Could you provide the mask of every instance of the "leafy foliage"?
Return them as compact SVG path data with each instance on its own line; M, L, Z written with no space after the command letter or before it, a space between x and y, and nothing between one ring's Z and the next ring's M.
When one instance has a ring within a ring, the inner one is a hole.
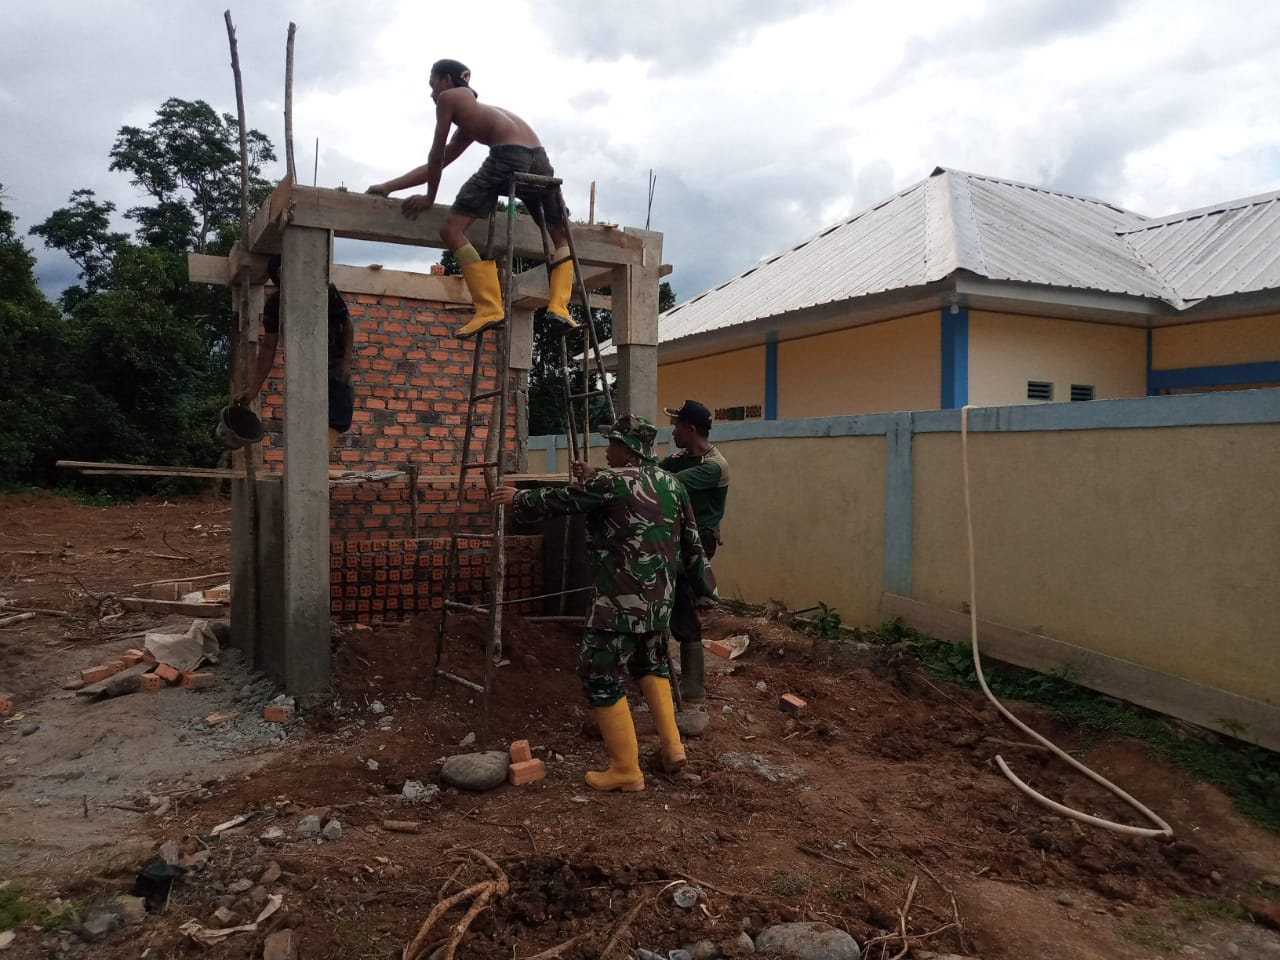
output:
M68 204L31 229L49 248L63 250L80 269L80 284L63 292L61 315L35 288L31 257L13 235L12 218L0 211L0 254L15 279L0 289L0 399L23 398L19 413L0 426L0 481L49 483L54 458L150 462L180 465L214 465L220 453L211 431L228 391L232 311L228 290L188 283L185 257L188 252L226 252L237 239L240 220L239 124L204 102L172 98L164 102L148 127L122 126L110 151L110 170L125 172L150 200L124 213L137 227L134 239L110 229L115 206L85 189L72 191ZM272 187L261 173L262 164L276 159L271 143L259 130L248 131L251 205L258 205ZM136 488L141 481L115 481L114 486Z

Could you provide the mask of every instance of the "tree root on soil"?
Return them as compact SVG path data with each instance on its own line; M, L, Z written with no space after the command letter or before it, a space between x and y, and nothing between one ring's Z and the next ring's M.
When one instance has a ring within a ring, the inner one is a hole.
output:
M425 954L432 928L448 911L470 898L470 906L461 919L454 924L450 930L444 960L452 960L471 924L495 896L500 897L505 896L509 888L509 881L506 873L489 857L471 848L452 850L450 856L470 857L479 861L493 873L492 879L474 884L451 896L438 902L427 915L414 939L404 948L401 960L415 960Z

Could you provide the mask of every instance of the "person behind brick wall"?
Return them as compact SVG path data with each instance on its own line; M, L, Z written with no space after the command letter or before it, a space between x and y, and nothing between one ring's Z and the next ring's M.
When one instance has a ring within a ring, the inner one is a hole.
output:
M658 730L663 768L676 773L687 758L676 725L665 644L677 575L684 575L697 595L715 598L715 585L697 530L688 494L674 476L658 468L651 449L657 430L642 416L621 416L613 426L601 429L610 438L605 458L610 468L598 470L578 461L571 466L582 487L548 487L519 491L507 485L495 490L493 500L511 507L516 521L578 513L585 514L594 592L580 650L578 670L611 759L607 770L587 772L586 783L598 790L641 791L644 787L635 731L623 684L628 674L637 679Z
M721 542L720 525L724 515L729 485L729 463L709 440L712 418L709 408L697 401L687 399L680 408L664 408L673 428L673 439L680 451L660 461L659 466L675 475L689 494L699 531L708 559L713 558ZM705 700L704 655L700 617L691 585L682 577L678 577L670 630L680 644L680 689L683 701L690 702Z
M340 292L331 282L328 287L328 310L326 332L329 350L328 377L328 415L330 450L335 445L337 437L351 427L354 409L354 388L351 375L354 337L354 323ZM268 259L268 275L277 288L266 299L262 318L263 336L259 345L257 368L247 389L235 399L238 404L248 404L257 398L275 362L279 344L280 320L280 256L274 255Z
M490 147L489 154L477 172L463 185L440 229L441 238L459 263L476 309L474 318L457 332L458 337L469 337L505 318L497 263L481 259L465 232L476 219L490 216L514 172L554 177L554 170L538 137L528 123L507 109L478 102L478 94L469 86L470 70L456 60L441 60L432 65L429 81L432 99L436 104L436 127L427 163L391 180L368 187L366 193L384 196L405 188L427 184L427 194L407 197L402 204L403 213L413 219L433 208L442 171L474 142ZM564 213L557 201L543 202L543 195L518 188L516 193L536 222L546 227L555 247L549 285L550 294L545 316L570 328L578 326L567 309L574 277Z

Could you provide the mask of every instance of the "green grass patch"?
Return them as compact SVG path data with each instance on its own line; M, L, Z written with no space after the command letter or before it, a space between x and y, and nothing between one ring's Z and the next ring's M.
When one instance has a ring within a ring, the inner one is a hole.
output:
M1184 920L1193 923L1220 920L1248 920L1248 914L1240 904L1228 900L1208 899L1185 899L1172 901L1168 905L1170 910Z
M1164 929L1153 924L1120 925L1117 930L1119 936L1123 939L1142 946L1155 948L1165 952L1175 952L1180 950L1183 942L1177 937Z
M780 896L793 896L803 894L810 889L812 882L808 876L785 873L780 873L774 879L771 886L774 893Z
M1216 735L1206 740L1189 734L1165 716L1108 698L1073 683L1070 672L1047 674L984 662L984 674L993 693L1001 699L1032 702L1048 709L1057 718L1077 726L1086 744L1124 736L1144 741L1155 756L1227 791L1241 813L1280 834L1280 756L1260 747ZM979 686L968 646L953 645L927 636L892 620L866 639L886 644L900 644L934 676L972 689Z
M45 930L52 930L60 927L71 908L65 907L57 912L50 911L29 896L22 886L15 884L0 885L0 931L6 931L25 923L34 924Z

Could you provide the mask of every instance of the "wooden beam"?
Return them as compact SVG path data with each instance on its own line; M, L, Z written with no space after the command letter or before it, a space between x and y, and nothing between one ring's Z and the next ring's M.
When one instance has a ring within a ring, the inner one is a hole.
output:
M120 598L121 605L126 611L171 614L196 617L221 618L228 616L228 607L223 604L157 600L146 598Z
M1168 674L1083 647L980 619L978 625L980 652L989 658L1042 672L1068 672L1072 681L1094 690L1280 752L1280 708ZM881 618L890 619L900 618L906 625L938 639L968 647L970 641L970 618L965 614L890 593L881 594Z
M379 242L391 242L439 248L444 246L438 232L448 212L447 204L437 203L433 209L415 219L406 218L401 211L402 200L340 190L293 185L284 200L278 196L284 187L283 182L255 219L247 247L254 253L278 253L279 243L273 232L283 220L290 225L331 230L339 237ZM615 227L574 223L573 230L580 261L584 263L610 265L640 263L644 242ZM515 238L516 256L541 260L544 254L540 231L529 216L516 216ZM488 232L487 220L477 220L467 234L473 243L483 244ZM505 239L505 229L499 229L494 240L499 244Z

